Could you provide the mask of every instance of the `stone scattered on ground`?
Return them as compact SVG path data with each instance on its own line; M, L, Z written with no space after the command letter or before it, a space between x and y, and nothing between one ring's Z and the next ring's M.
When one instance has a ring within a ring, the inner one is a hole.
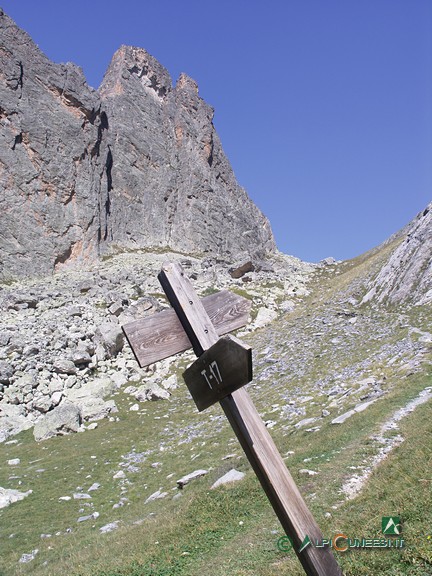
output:
M129 346L125 344L121 327L125 323L155 312L167 306L165 299L149 295L161 292L157 276L164 261L168 259L179 260L179 254L143 253L117 255L88 269L62 272L42 280L24 278L11 285L0 285L0 309L2 321L0 336L0 443L23 430L37 426L35 436L38 441L66 433L93 429L92 423L102 418L111 418L118 408L112 396L119 391L136 396L132 411L137 411L135 403L169 399L178 385L177 376L173 372L173 358L164 360L144 370L139 367ZM248 272L248 288L257 317L244 328L244 334L271 322L284 311L279 306L280 300L296 302L296 296L307 293L306 287L316 267L289 256L274 255L271 264L251 262L255 270ZM229 275L230 261L209 258L201 259L189 257L181 260L197 291L232 289L245 283ZM80 411L70 420L59 422L59 417L70 403ZM278 286L267 288L269 278Z
M94 519L96 519L101 515L96 511L89 515L85 515L78 518L77 521L79 523Z
M177 481L177 486L180 490L181 489L192 481L193 481L207 474L209 470L199 469L184 476L178 480Z
M39 551L38 549L34 549L31 553L27 553L23 554L22 555L19 560L19 563L28 563L34 560Z
M299 472L300 475L313 476L317 475L318 473L318 472L313 470L307 469L300 469Z
M16 466L20 464L20 459L18 458L14 458L16 459L11 459L7 462L9 466Z
M356 406L352 409L346 412L335 418L330 422L333 424L341 424L354 415L354 414L359 413L365 410L376 401L376 397L375 399L361 403Z
M163 399L168 400L171 394L166 390L162 388L156 383L152 383L151 386L145 385L140 386L133 395L140 402L153 401Z
M246 475L242 472L238 471L235 469L231 469L225 474L217 480L215 481L211 487L211 489L214 489L222 485L224 485L242 480L245 476Z
M73 498L77 500L90 499L92 498L89 494L80 492L79 493L75 493L73 494Z
M99 529L101 533L108 533L115 530L119 528L119 521L113 521L103 526Z
M168 492L163 492L161 487L160 489L153 493L146 499L144 503L146 504L152 501L165 498L168 494Z
M124 471L122 470L120 470L113 475L113 479L125 479L126 477L126 475Z
M8 489L0 487L0 509L9 506L9 505L22 500L31 494L33 490L31 490L25 492L21 492L17 490L13 489Z

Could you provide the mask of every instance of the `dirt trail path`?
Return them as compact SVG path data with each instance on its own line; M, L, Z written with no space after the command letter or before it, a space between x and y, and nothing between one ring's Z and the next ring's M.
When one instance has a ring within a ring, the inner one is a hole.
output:
M360 473L354 475L346 481L342 487L342 491L349 500L355 498L361 490L374 469L380 464L395 447L400 445L404 440L403 436L399 433L388 437L386 433L400 429L397 423L410 414L419 406L429 401L432 397L432 387L427 387L418 394L418 396L396 411L388 420L384 422L378 434L371 437L379 447L378 452L364 468Z

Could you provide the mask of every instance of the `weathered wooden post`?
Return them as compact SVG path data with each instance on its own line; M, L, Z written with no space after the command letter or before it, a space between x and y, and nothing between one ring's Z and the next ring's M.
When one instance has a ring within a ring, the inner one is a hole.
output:
M170 263L163 266L158 278L180 322L188 341L186 342L173 316L167 317L168 311L125 325L123 329L138 361L143 366L192 346L198 358L185 372L183 376L198 408L202 410L219 401L251 465L270 501L286 533L292 540L294 549L305 571L308 576L342 576L342 572L329 547L301 546L307 536L312 541L322 541L322 534L246 390L241 387L252 379L251 348L233 337L219 338L219 335L244 325L248 306L238 297L225 292L210 296L201 301L179 265Z

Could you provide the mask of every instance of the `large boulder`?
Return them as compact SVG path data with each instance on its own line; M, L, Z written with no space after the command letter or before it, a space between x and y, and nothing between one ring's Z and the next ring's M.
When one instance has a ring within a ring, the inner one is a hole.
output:
M63 435L72 432L76 432L79 430L81 423L81 413L79 408L75 405L69 402L65 402L60 405L40 418L36 423L33 431L34 437L36 441L41 441L57 435Z
M75 402L89 397L98 398L104 398L112 394L117 390L117 386L111 378L107 377L101 377L90 380L79 388L75 387L64 390L64 393L70 402Z
M100 324L96 331L95 338L95 342L102 345L108 358L114 357L122 350L124 343L124 337L120 324L108 321Z
M4 401L0 403L0 443L5 441L11 436L13 436L24 430L30 429L33 425L33 421L26 416L26 412L23 405L10 404Z
M114 412L118 412L114 400L104 400L105 397L110 395L118 388L114 381L107 377L91 380L79 388L76 387L63 391L68 401L73 403L77 407L80 412L82 420L89 421L99 420Z
M106 401L100 398L89 397L76 404L80 410L81 414L83 420L92 422L98 420L105 418L109 415L118 411L117 407L114 400L108 400Z

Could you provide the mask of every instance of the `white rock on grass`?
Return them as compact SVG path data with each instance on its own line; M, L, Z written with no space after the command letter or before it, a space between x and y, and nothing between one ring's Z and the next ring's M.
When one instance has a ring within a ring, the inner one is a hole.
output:
M258 311L257 315L253 324L255 328L260 328L265 326L269 324L276 319L278 315L276 311L267 308L261 307Z
M87 430L93 430L97 428L98 427L98 423L96 422L92 422L87 426L84 428Z
M0 509L6 507L15 502L21 501L26 497L32 493L32 489L26 492L20 492L17 490L11 489L7 489L0 487Z
M151 401L162 399L167 399L170 397L170 393L162 388L156 383L151 383L151 385L143 385L138 388L134 394L135 398L140 402L152 400Z
M300 469L298 474L310 476L314 476L318 474L318 472L313 470L305 469Z
M343 423L349 418L355 414L355 411L352 409L347 412L335 418L331 421L331 424L341 424Z
M18 458L14 458L16 459L11 459L7 461L8 465L12 466L16 466L20 464L20 459Z
M162 492L162 489L159 489L159 490L150 495L145 501L145 504L155 500L164 498L169 494L166 492Z
M79 523L93 519L96 519L101 515L96 511L92 513L92 514L79 517L77 521Z
M331 422L331 424L341 424L354 415L354 414L359 413L365 410L377 400L377 398L361 403L357 405L352 409L335 418Z
M107 533L115 530L119 528L119 521L115 521L110 523L109 523L101 527L100 530L101 533Z
M215 489L219 486L242 480L244 478L245 474L235 469L232 469L229 471L217 480L214 483L211 487L211 489Z
M207 474L208 470L200 469L195 471L184 476L178 480L177 481L177 485L179 489L181 489L186 485L192 481L201 477Z
M119 471L113 475L113 479L122 479L126 478L126 475L124 471L121 470Z
M34 560L39 551L37 548L30 553L23 554L19 560L19 563L26 563L30 562Z
M312 418L314 417L310 418L307 418L303 419L296 424L295 423L295 428L298 429L307 425L309 425L315 422L316 420L316 418Z

